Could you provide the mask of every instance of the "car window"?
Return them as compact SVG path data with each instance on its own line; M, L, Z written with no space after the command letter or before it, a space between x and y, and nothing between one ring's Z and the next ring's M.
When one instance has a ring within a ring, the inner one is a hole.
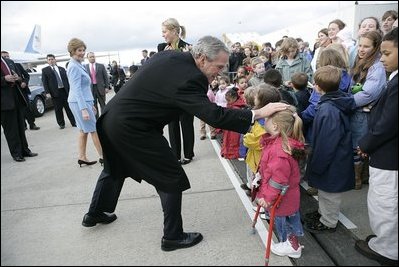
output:
M42 76L41 73L37 73L39 74L30 74L29 86L42 86L42 79L41 81Z

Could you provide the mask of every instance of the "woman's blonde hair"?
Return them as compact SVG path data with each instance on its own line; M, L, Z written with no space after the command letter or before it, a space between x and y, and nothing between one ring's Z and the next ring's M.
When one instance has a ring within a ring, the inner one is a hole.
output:
M85 50L87 48L85 43L81 40L77 38L72 38L69 42L67 47L68 51L70 54L70 56L74 56L73 55L76 51L79 48L84 47Z
M292 150L289 144L288 138L290 138L303 142L305 141L302 130L302 121L296 112L296 108L294 106L290 106L288 109L274 113L274 114L265 120L272 119L274 124L276 124L282 138L282 149L288 154L292 155Z
M164 26L169 30L171 31L174 30L177 32L178 36L179 36L183 39L185 39L186 35L186 29L185 27L180 25L178 21L174 18L169 18L163 22L162 25L163 26Z
M349 64L349 55L347 51L343 45L341 44L336 43L332 43L327 46L327 49L332 49L338 51L344 61L345 67L342 68L348 71L350 67ZM321 65L319 61L319 63L320 65L319 67L323 66L328 65L332 65L334 64L329 64ZM322 51L321 51L319 55L319 59L320 61L320 58ZM334 66L336 66L335 64Z

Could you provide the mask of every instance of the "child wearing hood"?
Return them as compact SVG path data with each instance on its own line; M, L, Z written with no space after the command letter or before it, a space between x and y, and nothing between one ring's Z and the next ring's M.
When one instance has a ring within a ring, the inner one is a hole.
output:
M302 121L296 112L296 108L292 106L289 109L278 112L267 118L265 124L265 129L267 133L263 135L261 140L262 150L259 171L262 176L259 189L256 196L258 204L267 210L271 208L279 195L284 188L288 188L275 212L275 218L274 225L278 235L279 243L273 243L270 250L275 254L281 256L288 256L294 258L299 258L303 247L299 243L298 236L303 236L303 230L300 218L299 205L300 207L300 172L298 160L304 157L305 153L304 148L304 137L302 131Z
M335 232L338 221L342 197L342 193L353 189L355 184L355 176L353 162L353 155L351 146L352 142L352 134L350 128L350 116L356 108L354 98L350 95L339 90L342 72L340 68L329 65L318 68L314 76L315 84L314 89L318 91L321 96L316 108L316 113L313 122L311 140L312 148L308 160L306 172L306 177L310 186L318 189L318 210L305 214L304 218L305 222L304 228L311 233Z

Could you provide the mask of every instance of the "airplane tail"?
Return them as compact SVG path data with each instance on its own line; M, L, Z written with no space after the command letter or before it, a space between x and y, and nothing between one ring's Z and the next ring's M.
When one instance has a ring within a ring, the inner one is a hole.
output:
M25 49L25 53L33 53L40 54L41 48L41 26L39 25L35 25L35 26L29 40L27 45Z

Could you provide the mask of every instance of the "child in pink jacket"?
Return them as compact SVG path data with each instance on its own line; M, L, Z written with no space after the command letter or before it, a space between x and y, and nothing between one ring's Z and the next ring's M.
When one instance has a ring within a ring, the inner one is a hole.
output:
M259 190L256 196L258 205L263 207L267 210L271 208L284 187L288 188L275 212L275 219L274 226L278 233L279 243L272 244L271 251L275 254L281 256L288 256L294 258L300 258L302 247L298 241L298 236L303 236L303 230L300 218L299 208L300 202L300 171L298 161L299 158L304 156L304 139L302 131L302 121L296 113L295 107L291 106L291 108L283 111L278 112L267 118L265 124L266 134L262 136L261 143L263 149L259 169L262 178L260 184Z

